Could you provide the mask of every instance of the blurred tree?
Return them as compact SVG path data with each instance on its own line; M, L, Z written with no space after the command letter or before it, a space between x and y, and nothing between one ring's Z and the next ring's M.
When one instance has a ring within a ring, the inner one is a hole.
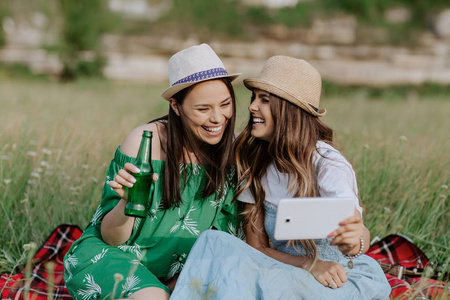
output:
M240 36L242 33L242 28L243 16L242 9L239 5L239 1L235 0L229 0L225 1L221 0L174 0L172 8L165 18L161 19L179 27L182 34L187 35L193 31L197 33L203 40L207 40L217 35L230 36Z
M8 9L6 1L0 1L0 48L6 44L4 27L3 26L3 22L4 18L8 15Z
M63 70L61 76L62 80L72 80L84 76L102 76L102 70L106 63L105 58L101 55L99 47L101 35L111 28L111 13L107 6L107 0L59 0L59 5L63 21L59 51L59 55L63 65Z

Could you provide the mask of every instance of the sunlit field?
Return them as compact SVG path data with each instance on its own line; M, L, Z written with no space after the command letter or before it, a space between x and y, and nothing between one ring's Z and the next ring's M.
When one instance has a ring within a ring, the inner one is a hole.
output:
M116 84L100 81L65 84L31 81L10 81L1 79L0 85L0 272L8 272L23 263L23 245L32 242L40 245L56 226L62 223L73 223L85 228L99 204L106 168L117 147L128 132L135 127L167 112L168 103L159 96L165 85L153 86ZM373 237L401 233L411 238L431 260L449 264L450 253L450 212L449 208L450 160L450 102L445 95L424 99L420 95L406 99L367 99L366 93L350 92L345 96L323 97L321 105L329 111L324 120L336 130L336 145L353 165L357 175L365 222ZM237 84L238 106L237 131L242 128L248 115L247 106L251 94L242 86Z

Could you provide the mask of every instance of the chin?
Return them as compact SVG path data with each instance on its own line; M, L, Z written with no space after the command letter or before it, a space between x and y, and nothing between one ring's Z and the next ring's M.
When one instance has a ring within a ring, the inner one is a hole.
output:
M223 133L222 135L213 137L209 136L203 136L201 140L205 143L211 145L215 145L219 143L220 143L223 138Z
M218 139L212 139L204 140L204 142L210 145L216 145L221 142L222 138Z

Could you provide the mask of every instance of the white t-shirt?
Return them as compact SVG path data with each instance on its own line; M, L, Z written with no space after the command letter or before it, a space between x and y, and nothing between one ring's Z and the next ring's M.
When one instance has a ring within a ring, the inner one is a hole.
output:
M353 198L356 206L362 216L362 209L359 203L358 195L358 191L355 174L353 169L349 162L335 149L331 146L319 140L317 146L319 153L316 152L313 159L313 163L317 170L317 165L322 155L329 150L326 158L322 159L319 168L317 181L320 197L344 197ZM290 181L287 175L279 172L273 162L268 166L266 174L261 178L263 187L264 185L266 195L265 200L271 204L277 206L280 200L284 198L292 198L293 196L289 191ZM247 203L256 203L249 189L246 189L238 198L239 201Z

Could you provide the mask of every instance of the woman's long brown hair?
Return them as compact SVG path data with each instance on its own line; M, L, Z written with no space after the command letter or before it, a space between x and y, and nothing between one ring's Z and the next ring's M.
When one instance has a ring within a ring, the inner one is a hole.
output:
M192 165L188 165L184 168L180 168L180 163L184 162L189 163L190 159L186 154L186 149L193 152L207 176L207 182L201 195L203 199L215 193L216 193L216 199L220 199L225 191L225 180L227 167L233 154L234 129L236 116L236 102L235 95L230 78L223 78L219 79L226 85L231 96L233 111L232 116L229 120L222 138L218 144L214 145L209 145L198 140L192 131L183 122L183 117L178 116L173 109L169 105L169 114L152 122L167 120L166 124L167 128L167 144L162 146L167 154L167 159L164 174L164 189L162 198L163 208L178 207L182 202L181 198L180 179L183 178L184 183L181 187L185 187L189 177L192 173ZM178 105L182 105L184 100L195 85L177 92L173 97L176 101Z
M266 172L269 165L273 162L280 173L288 174L291 184L288 191L296 197L318 197L315 187L315 169L313 163L313 158L316 151L316 145L319 140L332 144L333 136L333 130L319 120L319 118L312 115L295 105L274 95L270 95L270 103L272 116L275 124L275 130L274 135L270 142L251 137L252 123L251 117L244 130L237 139L235 153L236 157L239 182L239 189L235 196L235 200L248 187L255 200L255 204L250 211L244 212L244 218L245 226L250 225L254 232L261 231L255 226L255 222L258 217L264 218L264 211L265 190L262 184L261 179ZM306 253L301 254L314 258L308 269L312 268L317 258L317 250L314 240L299 240ZM298 252L297 241L291 241ZM253 92L251 102L256 98Z

